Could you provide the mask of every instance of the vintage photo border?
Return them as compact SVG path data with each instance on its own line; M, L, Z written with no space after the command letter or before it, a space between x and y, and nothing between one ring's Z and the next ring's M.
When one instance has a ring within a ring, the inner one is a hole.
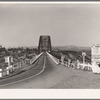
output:
M0 89L0 99L5 99L3 100L7 99L11 100L11 99L15 100L14 99L18 100L16 99L21 99L26 100L27 98L27 100L31 99L35 99L39 100L42 99L44 99L42 100L47 99L45 100L50 99L48 100L53 99L60 99L58 100L62 99L60 100L65 99L100 99L100 90L98 89ZM84 2L83 2L79 0L79 2L77 2L78 1L71 0L71 2L68 0L63 0L63 2L59 2L60 3L73 3L73 2L74 1L74 3L86 3L88 2ZM16 2L21 0L16 0L16 1L12 0L0 0L0 4L1 2L8 3L13 3L10 1L14 1L14 3L18 3L19 2ZM34 3L40 3L40 2L43 3L42 0L37 0L39 1L36 0L32 1L34 0L29 0L29 2L29 3L33 3L31 2L30 1L36 2ZM90 0L90 2L87 3L91 3L100 3L100 2L91 2ZM54 2L54 0L52 3L56 3L59 1L61 0L59 0L57 1ZM51 1L47 0L44 1L48 1L50 2L47 3L51 3ZM27 3L27 0L22 1L24 0L21 1L25 2L24 1ZM82 0L84 1L86 0ZM96 0L98 1L100 0ZM65 2L66 1L68 2Z

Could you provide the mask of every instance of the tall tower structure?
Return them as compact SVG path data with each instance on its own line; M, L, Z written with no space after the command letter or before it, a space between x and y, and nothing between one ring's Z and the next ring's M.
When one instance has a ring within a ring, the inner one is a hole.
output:
M50 36L46 35L42 35L44 36L40 36L39 41L38 49L38 53L40 53L44 51L51 52L51 40Z

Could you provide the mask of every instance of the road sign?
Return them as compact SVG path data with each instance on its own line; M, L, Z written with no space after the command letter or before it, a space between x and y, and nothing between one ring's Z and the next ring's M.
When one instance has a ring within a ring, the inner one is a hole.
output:
M5 61L6 63L10 63L13 62L13 57L11 56L7 56L6 58L5 56Z

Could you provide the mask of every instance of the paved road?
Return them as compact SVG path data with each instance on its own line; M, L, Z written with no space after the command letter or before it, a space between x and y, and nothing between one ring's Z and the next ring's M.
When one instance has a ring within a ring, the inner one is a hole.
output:
M17 83L21 81L25 80L29 78L38 76L40 74L44 71L45 67L45 54L41 55L43 56L39 56L41 57L34 63L26 68L24 68L12 73L9 77L8 75L7 78L4 78L0 79L0 87L7 86L5 85L10 85L11 83L11 85L15 83Z
M43 66L43 61L44 57L46 57L45 66L45 70L39 75L35 77L32 77L26 80L24 80L21 82L16 83L9 85L1 87L2 88L7 88L7 89L11 88L22 89L28 89L26 88L30 89L34 88L35 89L87 89L91 88L94 89L99 88L100 90L100 74L93 74L93 73L88 71L78 70L70 68L67 68L63 66L59 65L59 66L54 63L51 58L47 55L43 56L42 56L41 60L39 60L38 66ZM29 75L33 72L35 71L33 70L30 71L27 71L25 75L26 75L30 74ZM25 77L24 75L23 78Z

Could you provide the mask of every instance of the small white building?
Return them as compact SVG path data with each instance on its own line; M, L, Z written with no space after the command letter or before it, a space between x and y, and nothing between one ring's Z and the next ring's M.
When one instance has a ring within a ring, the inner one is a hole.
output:
M95 73L100 73L100 44L96 44L98 45L93 45L91 48L91 59L92 67L92 71Z

